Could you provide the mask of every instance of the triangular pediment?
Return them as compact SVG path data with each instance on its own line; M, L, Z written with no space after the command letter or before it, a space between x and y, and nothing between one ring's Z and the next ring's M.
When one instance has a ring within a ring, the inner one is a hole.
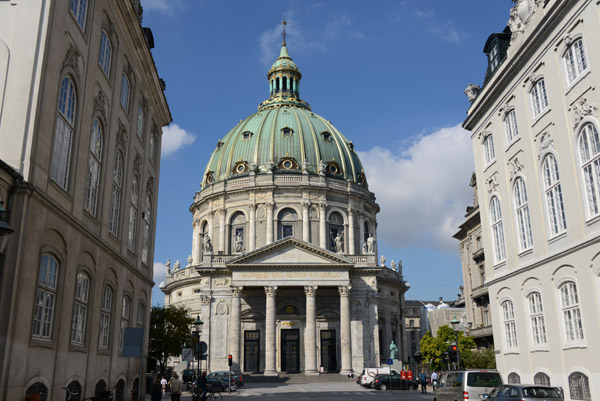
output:
M270 265L276 266L295 265L345 266L353 267L352 261L342 255L337 254L330 251L293 237L288 237L278 241L242 255L228 261L227 267L245 266Z

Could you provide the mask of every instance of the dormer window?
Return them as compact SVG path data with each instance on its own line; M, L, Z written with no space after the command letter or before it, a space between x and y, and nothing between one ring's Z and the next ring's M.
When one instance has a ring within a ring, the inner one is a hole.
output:
M278 169L291 170L295 170L299 169L299 167L297 162L294 158L288 157L286 157L281 159L278 165Z
M219 140L217 144L217 150L221 149L221 148L224 144L225 143Z
M322 132L321 135L322 136L324 141L330 142L332 141L330 133L325 131L326 132Z
M341 175L342 173L342 171L339 165L335 162L331 162L327 164L326 168L326 172L333 175Z
M249 171L249 166L247 162L243 161L240 161L236 163L233 169L233 174L241 174L246 172Z
M292 136L294 131L290 128L289 127L285 127L281 129L282 134L284 137L287 136Z
M488 55L489 64L490 68L490 72L492 72L493 73L500 63L500 59L499 54L498 45L497 43L492 46L492 47Z
M253 134L252 132L248 131L244 131L242 134L243 141L244 140L250 140Z

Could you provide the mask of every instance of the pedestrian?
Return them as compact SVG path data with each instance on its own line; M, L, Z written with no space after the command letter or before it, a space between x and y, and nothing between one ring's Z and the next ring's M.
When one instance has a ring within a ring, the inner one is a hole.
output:
M207 372L203 371L200 379L201 399L203 401L207 400L206 399L206 395L208 391Z
M435 370L431 375L431 379L433 390L434 391L435 391L438 385L438 374Z
M162 387L161 380L157 378L151 389L151 401L161 401L161 400L163 393Z
M420 381L421 385L421 391L422 393L426 393L427 381L427 376L424 371L424 369L423 368L419 376Z
M174 401L180 401L181 394L182 390L182 382L179 378L177 373L174 373L173 377L169 382L170 389L171 393L171 400Z
M164 397L166 390L167 385L168 383L165 377L163 375L162 378L160 381L160 382L162 389L162 396Z

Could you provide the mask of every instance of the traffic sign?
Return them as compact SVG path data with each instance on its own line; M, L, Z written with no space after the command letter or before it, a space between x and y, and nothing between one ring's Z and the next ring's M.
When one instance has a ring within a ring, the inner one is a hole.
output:
M193 361L193 356L192 349L187 348L183 348L185 349L182 349L182 361L186 362L190 362Z
M206 342L202 341L196 345L196 353L202 355L206 354L208 348Z
M393 365L393 359L388 359L387 362L388 365Z

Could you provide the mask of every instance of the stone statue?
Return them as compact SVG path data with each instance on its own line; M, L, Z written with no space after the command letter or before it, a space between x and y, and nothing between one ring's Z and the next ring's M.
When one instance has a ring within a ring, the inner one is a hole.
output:
M170 276L171 274L171 270L170 266L171 262L170 261L170 257L166 262L166 272L167 276Z
M392 259L390 266L391 269L395 271L396 271L396 262L393 260Z
M344 251L343 248L343 233L338 233L334 240L336 251L336 253L341 253Z
M402 264L402 260L399 260L397 267L397 272L400 274L402 274L403 265Z
M393 340L391 343L389 347L390 351L390 359L395 359L397 360L398 349Z
M368 245L366 241L363 245L363 254L367 254L368 252Z
M193 260L193 258L191 254L190 254L187 259L188 266L190 266L192 264Z
M367 241L367 252L371 254L375 252L374 250L375 244L375 239L374 239L372 234L370 233L368 238Z
M386 260L386 259L383 254L382 254L380 258L380 266L385 266Z
M176 260L176 261L173 267L173 271L179 270L180 266L180 264L179 260Z
M242 236L240 232L238 232L235 237L235 251L238 252L243 252L244 250L244 245Z
M208 253L212 252L213 246L212 248L212 243L210 237L208 233L205 233L203 239L203 252Z
M467 95L468 99L471 103L476 99L479 94L481 90L481 87L472 83L470 83L467 87L464 92Z

